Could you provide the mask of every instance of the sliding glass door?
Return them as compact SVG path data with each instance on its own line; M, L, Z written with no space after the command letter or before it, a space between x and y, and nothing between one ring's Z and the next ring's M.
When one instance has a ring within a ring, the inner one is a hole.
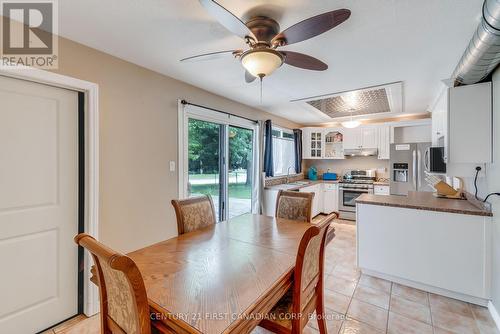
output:
M185 114L184 121L184 129L187 133L184 137L185 142L182 148L184 152L185 174L183 187L185 190L184 197L192 197L206 194L212 197L216 211L217 220L220 221L247 213L251 213L257 207L255 195L257 192L255 188L256 170L256 124L246 121L236 122L214 112L207 116L206 112L201 115L195 112Z

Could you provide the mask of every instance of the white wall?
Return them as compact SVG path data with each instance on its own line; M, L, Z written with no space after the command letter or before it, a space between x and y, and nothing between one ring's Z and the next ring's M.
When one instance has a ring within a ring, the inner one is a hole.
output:
M487 178L488 182L487 193L500 192L500 69L497 69L493 76L493 124L494 144L493 149L494 153L493 157L494 161L487 169ZM500 197L496 196L492 196L489 201L492 205L493 211L493 246L492 295L493 303L498 311L500 311L500 218Z

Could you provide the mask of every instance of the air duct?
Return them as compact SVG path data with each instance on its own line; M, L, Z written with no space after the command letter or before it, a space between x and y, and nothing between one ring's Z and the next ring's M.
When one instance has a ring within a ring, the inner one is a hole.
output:
M452 79L454 79L456 84L462 84L464 85L477 83L485 78L496 68L500 61L500 0L485 0L483 7L481 21L459 63L452 74Z

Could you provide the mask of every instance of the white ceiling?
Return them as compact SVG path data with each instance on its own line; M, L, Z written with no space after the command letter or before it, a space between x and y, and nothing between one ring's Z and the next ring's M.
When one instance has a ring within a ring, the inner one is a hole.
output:
M59 27L60 35L126 60L229 98L279 115L302 124L327 122L329 117L319 112L315 112L292 100L400 81L404 83L404 111L409 114L425 112L439 94L440 81L449 77L468 43L480 19L482 0L277 0L273 1L251 0L219 0L221 4L244 20L254 15L264 14L272 17L280 23L282 30L308 17L339 8L349 8L352 12L350 19L334 29L313 39L283 48L305 53L318 58L330 65L326 72L307 71L285 65L264 81L264 94L262 104L259 95L259 83L245 84L243 68L237 60L231 58L193 63L180 63L178 59L197 54L245 47L244 42L226 30L211 17L196 0L60 0Z

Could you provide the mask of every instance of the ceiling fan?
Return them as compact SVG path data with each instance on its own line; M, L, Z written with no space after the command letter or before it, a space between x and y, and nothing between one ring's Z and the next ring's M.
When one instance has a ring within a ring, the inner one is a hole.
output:
M264 16L255 16L245 23L214 0L199 0L202 6L226 28L235 34L244 39L249 48L245 50L240 49L208 53L182 59L182 62L214 59L231 55L240 60L245 70L245 80L249 83L254 81L257 77L261 79L268 76L285 63L289 65L308 70L324 71L328 68L327 64L313 57L300 53L289 51L277 51L281 47L306 40L319 35L335 27L348 19L351 13L349 9L340 9L324 13L304 20L280 32L280 26L274 19Z

